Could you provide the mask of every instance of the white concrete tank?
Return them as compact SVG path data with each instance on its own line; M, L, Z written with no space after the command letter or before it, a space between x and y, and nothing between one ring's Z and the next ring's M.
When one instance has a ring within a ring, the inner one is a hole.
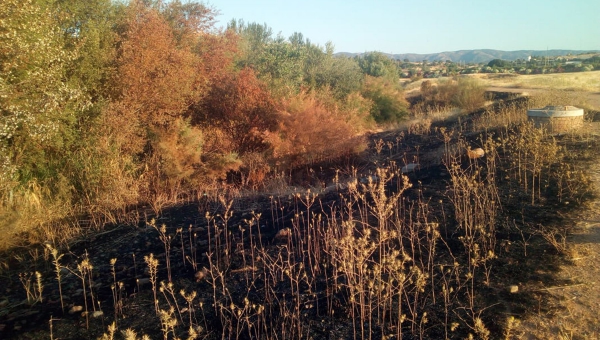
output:
M530 109L527 111L528 119L534 123L535 127L548 129L549 132L554 133L559 133L568 132L583 126L584 118L584 110L573 106L545 106L547 107L536 109Z

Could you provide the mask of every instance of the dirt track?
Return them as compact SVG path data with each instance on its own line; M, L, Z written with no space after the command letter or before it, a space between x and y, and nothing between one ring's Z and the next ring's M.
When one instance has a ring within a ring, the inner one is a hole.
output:
M522 320L521 327L517 332L524 339L548 339L552 338L569 339L600 339L600 325L597 318L600 313L600 286L597 281L600 276L600 265L598 261L600 254L600 198L595 198L581 214L570 221L575 227L575 233L568 237L567 245L568 263L562 266L556 280L571 283L562 285L551 286L543 288L559 303L550 313L538 312L533 311L530 316ZM591 181L596 188L600 188L600 162L596 161L589 164L588 171Z

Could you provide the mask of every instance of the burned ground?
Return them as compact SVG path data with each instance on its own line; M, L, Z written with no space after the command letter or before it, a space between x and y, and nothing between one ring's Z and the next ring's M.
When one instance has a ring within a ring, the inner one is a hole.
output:
M557 299L544 288L574 284L556 274L561 266L570 263L564 243L573 226L569 217L583 210L592 196L591 185L575 175L577 165L598 159L598 138L593 133L582 136L546 136L562 148L567 156L561 161L574 165L572 177L560 179L575 187L567 194L562 183L551 175L561 164L549 164L533 192L523 189L523 180L514 170L514 156L502 142L491 151L490 143L517 131L499 128L475 132L472 122L482 116L483 112L434 122L427 133L417 134L401 131L388 131L369 135L370 148L361 155L298 169L289 175L289 186L277 192L233 194L224 191L219 199L209 199L167 208L157 216L141 209L138 223L106 226L58 250L61 279L59 286L50 248L42 245L24 249L14 249L2 255L4 266L1 277L0 333L5 339L68 338L99 338L114 320L119 330L132 329L155 338L165 333L182 338L197 332L200 338L310 338L314 339L389 338L462 338L471 333L480 338L496 338L511 332L510 318L525 319L531 312L553 315L560 307ZM463 178L484 185L470 198L457 193L456 181ZM457 213L457 202L475 202L469 211L482 215L466 224ZM464 150L469 147L483 147L489 152L481 159L467 159ZM402 279L392 279L394 271L381 265L397 259ZM160 320L158 308L179 325L170 329ZM151 253L158 262L157 273L154 279L146 259ZM420 165L416 170L402 175L401 167L411 163ZM390 204L393 211L383 219L381 203ZM35 272L40 272L43 291L38 295ZM488 205L477 208L478 194L496 198L480 201ZM493 221L480 209L494 206ZM351 268L343 268L343 261L364 261ZM370 253L362 257L361 247L369 249ZM492 224L479 230L478 222ZM349 252L344 259L339 249ZM82 264L92 264L88 272Z

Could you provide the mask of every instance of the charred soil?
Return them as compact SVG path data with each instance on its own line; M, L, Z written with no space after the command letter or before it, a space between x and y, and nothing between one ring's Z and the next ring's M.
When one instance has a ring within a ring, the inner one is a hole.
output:
M590 164L598 164L598 133L556 136L540 134L538 142L557 146L546 153L556 160L537 160L520 144L537 142L515 136L529 131L509 127L475 131L471 122L481 117L482 112L434 123L425 133L390 131L370 135L370 149L360 156L299 169L290 175L289 186L276 192L233 194L224 191L220 197L164 209L158 217L148 213L136 224L108 225L60 248L53 244L14 249L1 255L4 264L0 277L0 336L4 339L82 339L111 338L111 324L118 339L127 328L154 338L247 339L417 339L465 338L518 338L531 333L531 325L540 315L560 318L567 293L552 288L592 283L576 274L564 275L566 268L576 268L583 257L591 259L599 255L594 247L572 253L571 242L585 243L573 232L580 220L596 221L598 217L582 217L595 201L592 188L600 178L586 176ZM482 158L468 159L466 149L483 148L486 153ZM599 334L597 329L580 334Z

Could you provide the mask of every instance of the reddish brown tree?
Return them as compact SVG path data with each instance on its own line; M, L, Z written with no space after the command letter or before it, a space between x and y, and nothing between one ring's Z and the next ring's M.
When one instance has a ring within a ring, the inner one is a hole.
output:
M208 90L209 79L198 46L203 34L196 29L185 29L188 21L175 26L166 15L154 7L148 6L140 1L134 1L129 6L121 29L117 52L115 77L113 81L113 99L104 116L106 134L111 141L110 145L133 159L143 173L142 195L151 201L168 194L172 199L181 190L195 190L209 173L210 166L202 160L204 143L202 131L190 125L185 118L192 104L197 103Z
M139 5L133 4L130 9L127 21L127 28L122 38L118 52L117 66L118 70L116 83L120 90L120 102L124 104L127 110L134 112L141 124L148 126L166 126L185 111L190 104L197 100L203 89L204 82L201 73L197 72L200 65L200 58L189 49L178 48L172 29L160 13L156 10Z
M236 74L226 72L216 79L209 93L194 115L194 122L207 127L219 129L224 133L222 137L226 137L234 150L222 150L226 151L232 151L242 154L250 152L260 152L266 150L269 146L265 139L265 133L276 129L277 123L275 114L276 110L275 103L265 85L258 80L254 72L247 67ZM223 141L225 145L228 141Z

